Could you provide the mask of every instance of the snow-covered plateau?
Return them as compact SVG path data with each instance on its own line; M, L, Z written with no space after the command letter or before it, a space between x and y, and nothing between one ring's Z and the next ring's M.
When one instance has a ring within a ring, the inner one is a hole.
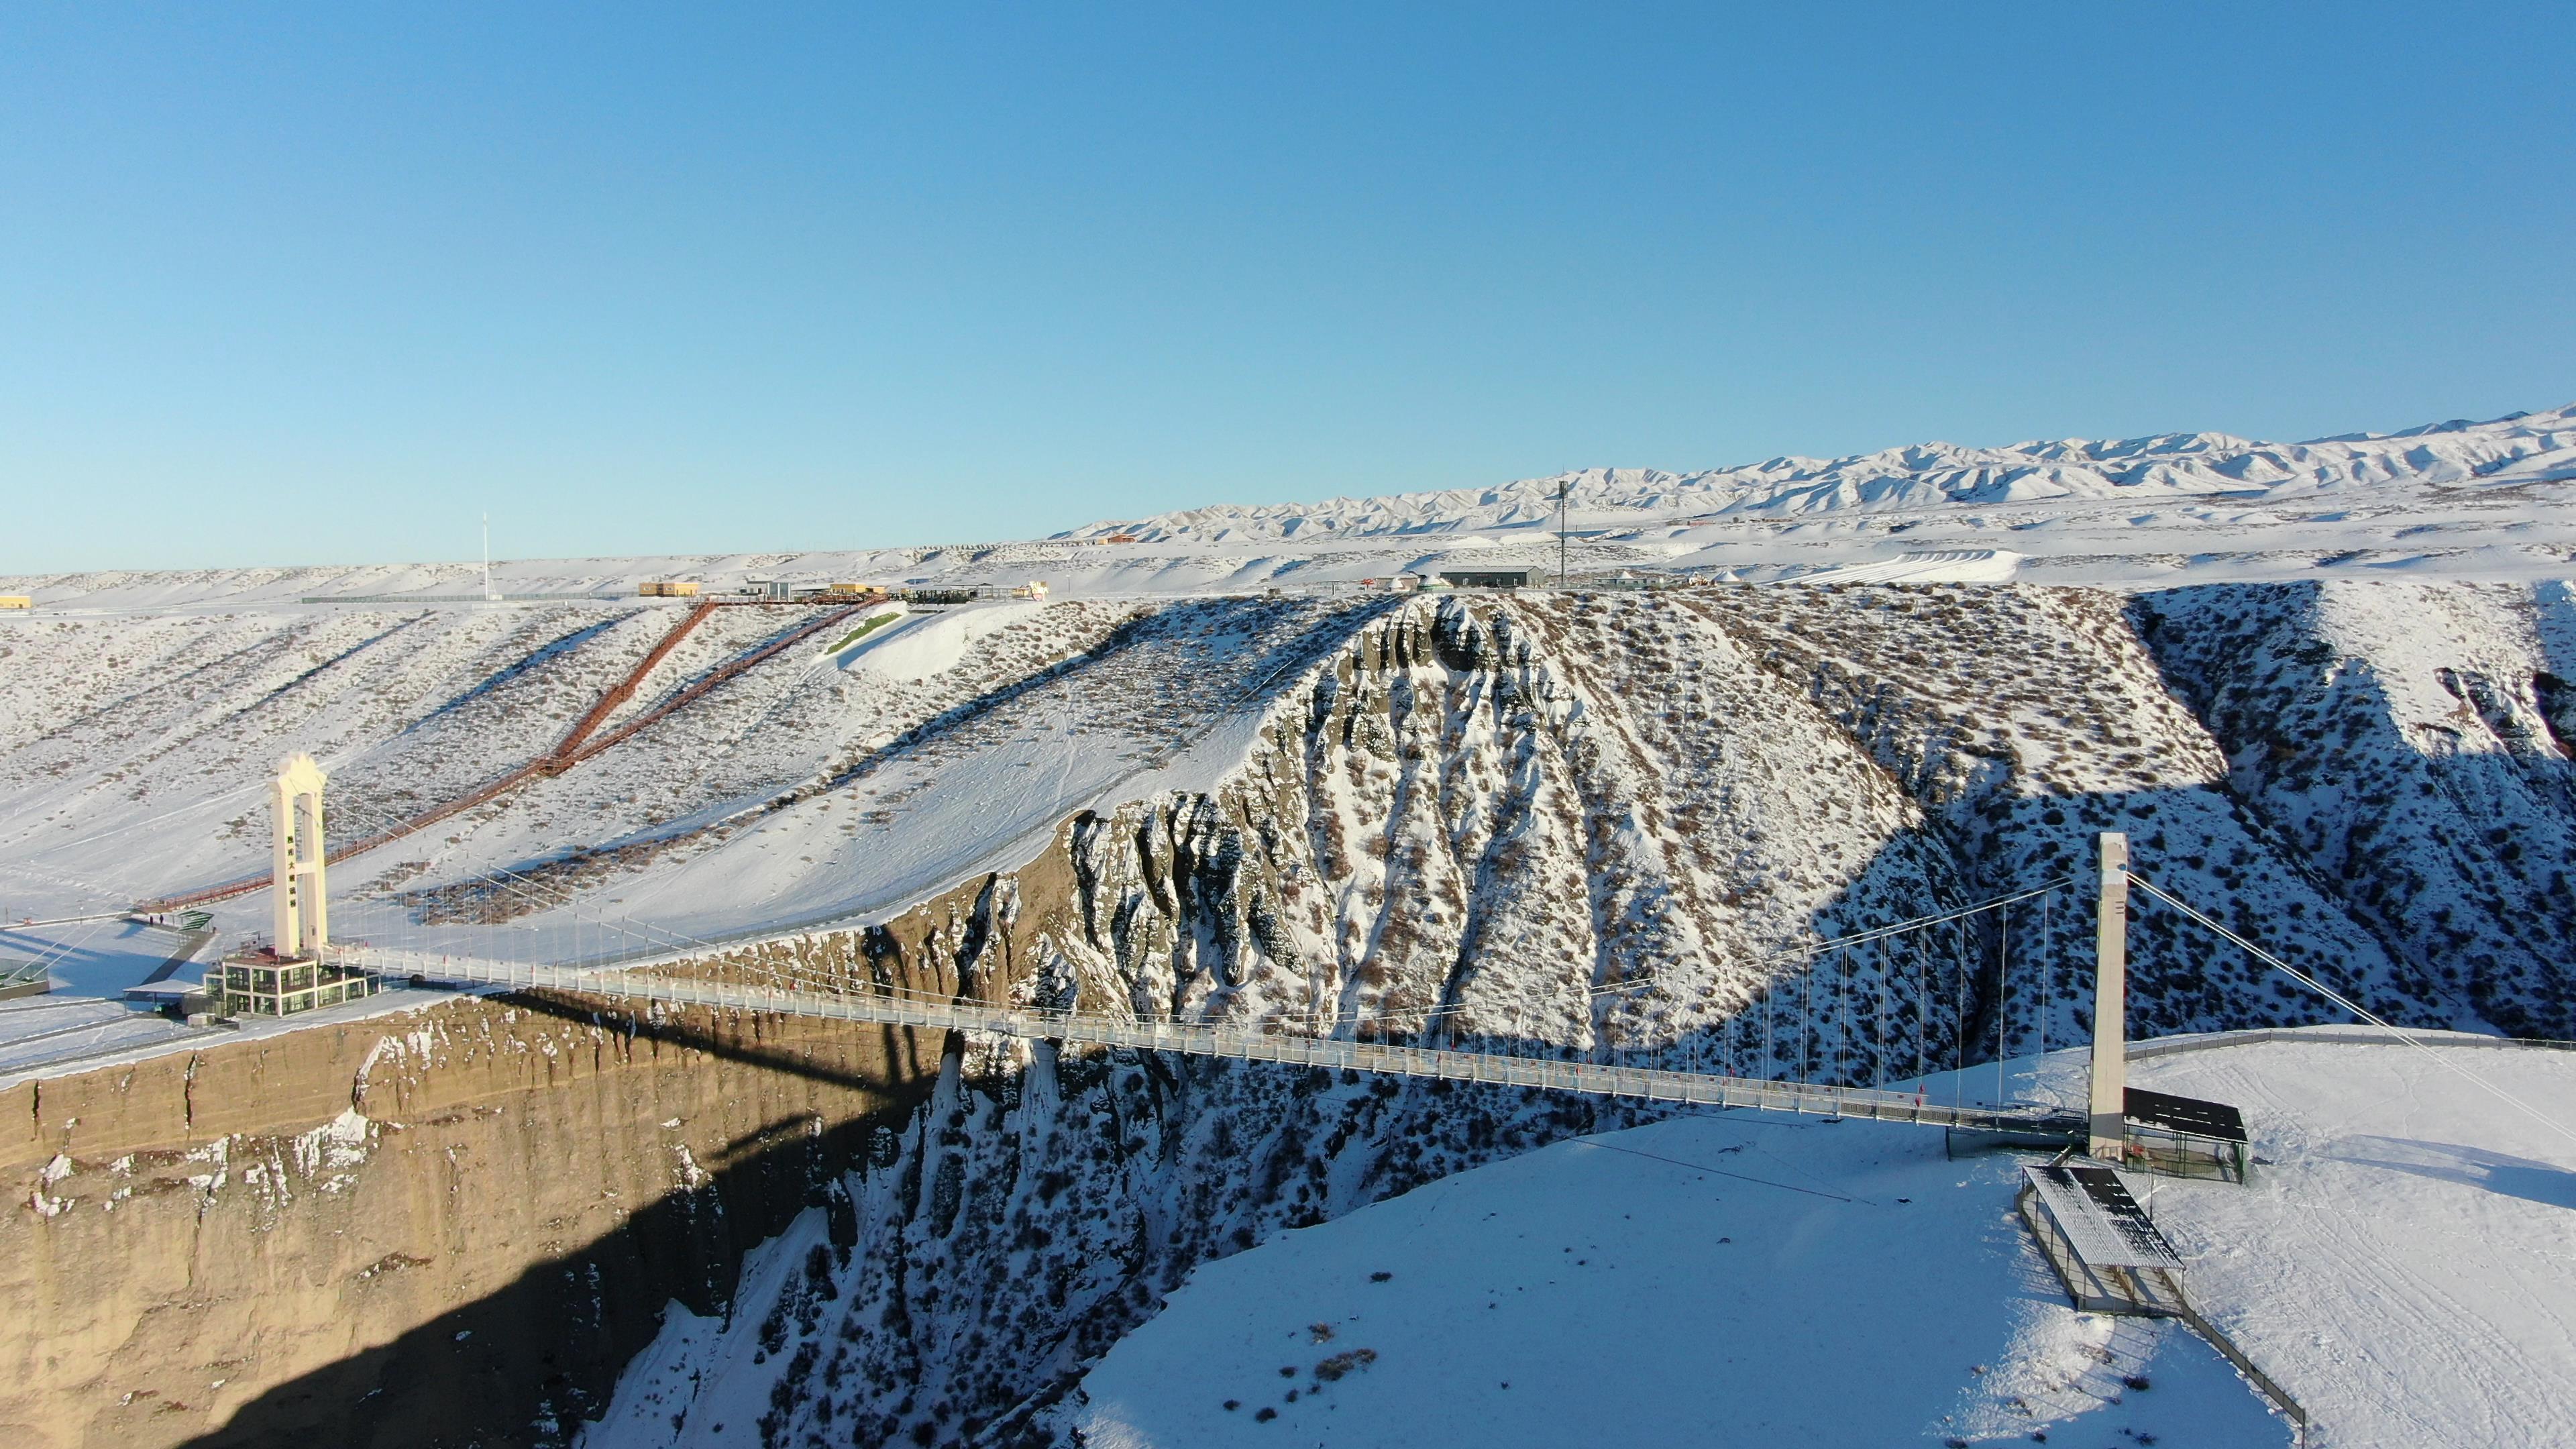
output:
M2094 837L2125 831L2143 877L2379 1016L2427 1032L2576 1040L2576 412L2285 446L2210 435L1892 452L1683 475L1604 470L1465 493L1193 511L1029 541L900 551L501 564L490 601L463 565L93 574L0 582L39 605L0 628L0 953L51 967L52 993L0 1004L0 1113L17 1212L0 1223L0 1283L80 1315L77 1332L0 1328L0 1423L26 1442L219 1442L1188 1445L1234 1442L2285 1444L2289 1431L2214 1353L2177 1328L2068 1310L2011 1216L2016 1154L1949 1157L1940 1132L955 1034L420 989L236 1033L125 1014L118 992L266 928L265 890L212 899L207 939L124 914L267 869L267 776L294 750L330 771L332 862L334 938L455 956L553 962L686 955L706 975L927 993L1104 1015L2032 1101L2076 1101L2092 1008ZM2195 1300L2342 1445L2575 1443L2576 1200L2567 1053L2293 1033L2141 1059L2140 1083L2243 1106L2262 1160L2250 1185L2154 1182L2150 1209L2184 1253ZM2173 911L2143 902L2130 926L2129 1031L2144 1039L2348 1023L2351 1015ZM769 653L813 608L633 598L637 581L757 579L934 590ZM1359 581L1468 561L1554 566L1562 482L1572 587L1392 593ZM1872 946L1818 944L2028 891L2022 905ZM242 1269L290 1239L348 1258L349 1272ZM88 1294L70 1259L163 1267ZM959 587L1033 579L1053 598L955 602ZM227 1302L221 1344L188 1314ZM550 755L582 720L597 752Z

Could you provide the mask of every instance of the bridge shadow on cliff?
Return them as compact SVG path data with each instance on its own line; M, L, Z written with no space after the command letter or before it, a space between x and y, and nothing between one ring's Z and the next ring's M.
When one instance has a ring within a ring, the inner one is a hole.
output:
M547 994L508 996L510 1005L656 1040L658 1047L700 1052L728 1066L788 1076L857 1094L865 1107L835 1119L822 1112L795 1113L762 1123L714 1149L702 1182L665 1193L601 1237L538 1263L501 1289L438 1315L396 1338L282 1383L240 1408L226 1425L189 1442L207 1449L304 1444L394 1449L466 1449L470 1446L567 1444L608 1402L620 1371L655 1337L664 1306L675 1300L701 1315L721 1314L732 1297L745 1255L813 1207L827 1209L834 1243L847 1247L856 1227L838 1182L867 1156L879 1129L906 1122L940 1071L941 1034L886 1029L878 1071L855 1070L781 1044L741 1040L679 1021L640 1021L588 999ZM416 1271L423 1264L389 1259L390 1271Z

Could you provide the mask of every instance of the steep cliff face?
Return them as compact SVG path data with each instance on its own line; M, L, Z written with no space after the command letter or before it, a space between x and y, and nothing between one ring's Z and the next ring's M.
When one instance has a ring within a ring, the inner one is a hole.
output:
M0 1218L0 1299L24 1309L0 1323L0 1429L14 1445L272 1444L296 1436L378 1445L561 1444L605 1405L616 1376L676 1303L719 1314L732 1299L743 1256L814 1207L832 1212L846 1246L852 1221L846 1183L939 1079L941 1036L728 1012L618 1012L597 1001L524 996L451 1002L15 1087L0 1093L0 1165L16 1208ZM905 992L972 993L1021 954L992 880L973 881L871 931L812 935L740 953L817 972L862 972ZM1043 861L1011 887L1047 888Z
M797 1022L694 1018L612 1025L532 1007L478 1004L443 1007L367 1024L13 1090L6 1105L29 1129L6 1168L17 1208L0 1221L0 1294L14 1309L0 1329L0 1436L20 1445L171 1444L213 1431L216 1443L273 1443L290 1434L376 1444L546 1443L603 1402L618 1367L652 1335L665 1302L723 1303L740 1257L839 1179L860 1123L899 1109L921 1071L902 1042L820 1037Z
M2563 1038L2576 1035L2576 768L2570 763L2570 676L2576 676L2576 608L2567 585L2339 584L2181 589L2142 601L2157 651L2226 749L2234 788L2338 888L2343 908L2426 972L2465 1019L2481 1017L2514 1034Z

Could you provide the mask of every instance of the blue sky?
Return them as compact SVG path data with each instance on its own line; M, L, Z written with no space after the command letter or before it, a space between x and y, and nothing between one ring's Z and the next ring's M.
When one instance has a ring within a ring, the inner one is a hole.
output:
M1485 484L1593 464L1690 468L1944 438L1968 443L2201 428L2292 438L2576 401L2576 91L2564 82L2564 11L2503 6L852 6L15 6L0 27L0 571L470 557L481 510L512 557L813 548L1020 536L1176 507Z

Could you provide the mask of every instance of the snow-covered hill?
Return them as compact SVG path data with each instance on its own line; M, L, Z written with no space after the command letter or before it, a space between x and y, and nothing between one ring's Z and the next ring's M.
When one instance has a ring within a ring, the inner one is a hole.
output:
M1878 1123L1781 1122L1740 1115L1695 1116L1558 1146L1452 1178L1201 1269L1157 1317L1116 1346L1067 1401L1061 1420L1093 1449L1321 1442L1345 1449L1452 1442L1469 1423L1479 1444L2169 1444L2231 1449L2288 1445L2290 1431L2212 1349L2175 1322L2077 1314L2011 1214L2020 1157L1947 1158L1938 1137ZM2421 1054L2393 1044L2324 1039L2223 1045L2141 1064L2144 1084L2244 1104L2264 1161L2250 1186L2137 1178L2133 1184L2185 1256L2187 1291L2316 1421L2311 1443L2343 1449L2538 1445L2576 1440L2576 1338L2565 1219L2576 1207L2576 1149ZM2442 1056L2533 1101L2564 1102L2576 1093L2576 1055L2451 1049ZM2081 1064L2067 1055L2045 1064L2038 1087L2081 1098Z

